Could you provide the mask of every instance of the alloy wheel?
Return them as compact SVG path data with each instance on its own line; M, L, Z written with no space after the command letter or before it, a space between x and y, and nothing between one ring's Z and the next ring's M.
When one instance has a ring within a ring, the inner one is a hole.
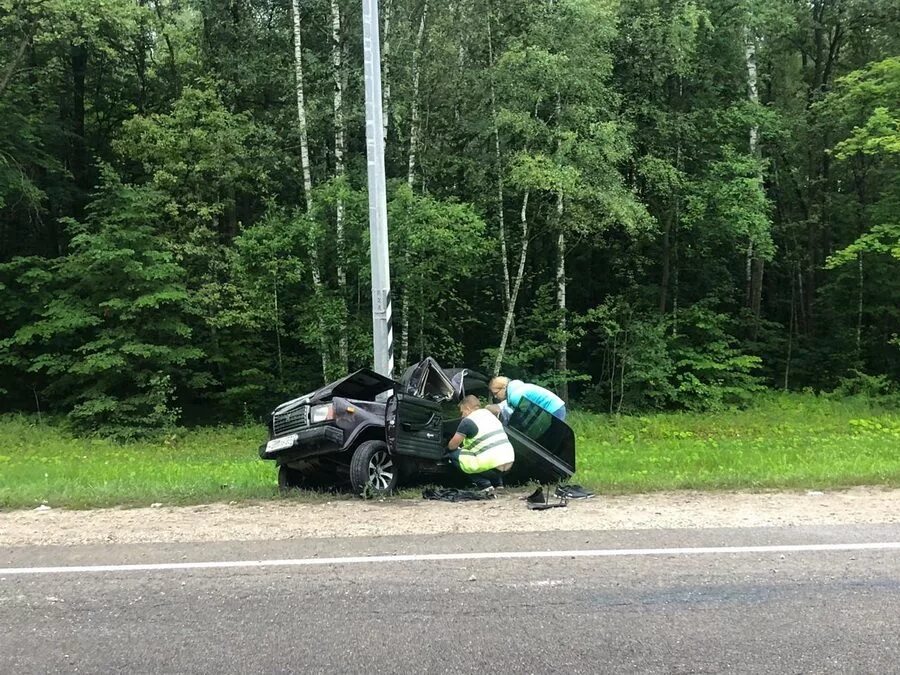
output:
M388 490L393 482L395 469L393 461L387 451L382 450L375 453L370 460L368 467L369 482L376 490Z

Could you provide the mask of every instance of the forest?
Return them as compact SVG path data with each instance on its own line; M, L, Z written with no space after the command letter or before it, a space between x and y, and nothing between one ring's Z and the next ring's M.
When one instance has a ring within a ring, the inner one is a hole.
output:
M552 388L579 409L618 413L664 410L716 411L745 404L768 390L897 397L900 360L900 4L882 0L380 0L380 30L396 372L428 355L443 365L519 377ZM373 361L361 3L344 0L0 0L0 411L57 416L78 432L132 438L175 426L259 420L272 406Z

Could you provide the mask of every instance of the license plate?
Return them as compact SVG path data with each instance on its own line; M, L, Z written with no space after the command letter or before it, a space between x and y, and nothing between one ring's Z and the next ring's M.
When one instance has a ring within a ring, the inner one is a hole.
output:
M290 447L294 445L298 438L297 433L280 438L274 439L268 442L266 448L266 452L269 453L282 449Z

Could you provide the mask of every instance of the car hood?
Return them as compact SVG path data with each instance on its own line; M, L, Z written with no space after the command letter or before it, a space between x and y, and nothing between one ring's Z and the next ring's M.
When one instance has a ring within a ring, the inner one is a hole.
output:
M374 401L377 395L396 386L396 382L369 369L365 368L354 372L313 392L279 405L273 412L279 413L301 405L330 400L335 396L351 399Z
M448 398L455 396L457 400L467 393L483 393L486 388L487 377L474 371L460 368L445 370L440 367L434 359L428 357L418 363L409 367L402 377L400 383L366 368L358 370L317 390L281 404L273 410L273 414L286 412L300 406L331 400L336 396L349 399L374 401L379 394L390 389L402 390L419 395L423 394L430 378L432 387L446 392Z

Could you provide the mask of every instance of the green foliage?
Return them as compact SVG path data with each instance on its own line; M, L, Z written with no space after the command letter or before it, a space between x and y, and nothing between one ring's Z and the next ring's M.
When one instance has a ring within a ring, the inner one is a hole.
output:
M125 437L131 437L171 426L178 418L174 383L188 384L181 375L186 366L203 355L191 342L191 330L186 318L188 296L183 282L184 273L171 252L161 248L151 229L162 198L155 191L124 185L107 173L107 183L101 187L86 223L69 222L72 237L69 256L59 258L39 280L39 291L47 298L46 305L32 307L33 319L4 341L5 361L30 373L41 373L49 379L48 395L69 407L69 419L76 428Z
M392 273L404 281L394 298L407 298L407 304L400 310L406 312L410 326L419 326L415 353L434 356L444 363L450 364L462 362L465 333L479 318L473 315L462 287L465 281L480 271L493 244L485 235L485 223L469 205L415 195L403 184L396 187L388 206L392 268Z
M577 320L578 325L595 337L597 346L593 359L602 363L601 374L595 386L585 399L587 406L617 412L646 408L663 408L673 400L675 391L672 381L676 368L669 353L666 322L664 318L638 310L623 297L615 297L590 310Z
M900 107L900 57L893 57L842 77L836 88L820 105L823 116L845 134L850 126L849 136L835 145L832 151L838 160L846 162L866 155L879 163L881 169L892 167L885 179L884 191L870 209L873 226L852 243L831 256L827 264L832 268L852 262L863 253L886 253L900 260L900 174L897 170L900 153L900 117L896 112Z
M728 317L699 304L672 318L642 311L624 298L618 296L578 318L579 325L596 336L599 349L594 358L603 364L599 381L584 403L616 412L673 406L690 410L720 410L729 406L745 404L763 387L754 372L760 365L760 358L742 353L735 345L736 340L727 332Z
M880 402L886 405L900 405L900 391L896 382L882 374L876 375L870 375L854 369L848 376L840 378L838 386L828 396L837 400L849 398L860 398L864 400Z
M187 87L173 105L171 113L134 116L123 125L121 134L114 144L114 149L123 162L136 164L136 172L161 193L169 196L169 202L163 205L164 211L175 223L195 223L210 225L227 218L236 207L238 200L264 188L267 178L265 164L268 159L265 154L271 140L264 130L255 125L247 114L228 112L214 90Z
M471 365L497 352L520 253L527 247L505 361L511 372L557 387L569 384L571 397L603 410L714 409L741 403L761 380L770 387L853 391L840 380L854 369L888 383L900 381L900 289L895 267L900 254L898 137L900 25L892 3L676 0L430 3L421 47L417 48L421 1L392 0L393 16L383 35L393 312L397 360L431 354L447 365ZM184 419L192 422L257 418L275 403L371 362L371 305L362 54L359 17L341 2L343 72L333 73L329 2L300 3L306 142L301 140L290 6L281 0L101 0L0 0L0 383L2 408L68 414L79 428L141 433ZM334 83L343 84L343 169L338 171ZM556 279L564 261L565 307ZM313 192L307 196L303 166L307 159ZM566 372L559 371L563 343L568 347ZM416 162L409 161L415 119ZM753 66L758 101L751 100Z
M833 92L819 104L819 110L831 123L850 130L850 136L836 144L834 152L839 159L846 159L857 153L869 155L888 155L900 152L900 119L897 115L897 109L900 104L900 57L894 56L885 60L870 64L866 68L852 72L839 79Z
M584 330L579 324L562 332L560 321L562 312L556 303L554 284L546 284L539 289L527 315L518 323L515 342L508 348L504 360L503 373L511 377L519 377L554 390L565 382L574 383L591 381L591 375L572 368L561 372L556 363L556 346L564 336L568 342L577 342L584 334ZM481 365L484 371L488 372L496 357L495 349L485 350Z
M762 390L762 384L754 372L760 365L760 357L742 353L736 345L736 340L726 331L729 319L726 315L713 311L700 303L687 310L678 319L678 334L672 336L670 354L675 366L673 401L691 410L720 410L731 405L748 404L755 392Z
M712 229L725 238L735 238L752 242L757 253L768 261L774 256L774 246L771 236L770 204L763 188L762 167L759 161L750 156L737 153L729 147L725 147L724 158L712 164L709 177L705 179L703 188L708 202L706 214L714 220Z

